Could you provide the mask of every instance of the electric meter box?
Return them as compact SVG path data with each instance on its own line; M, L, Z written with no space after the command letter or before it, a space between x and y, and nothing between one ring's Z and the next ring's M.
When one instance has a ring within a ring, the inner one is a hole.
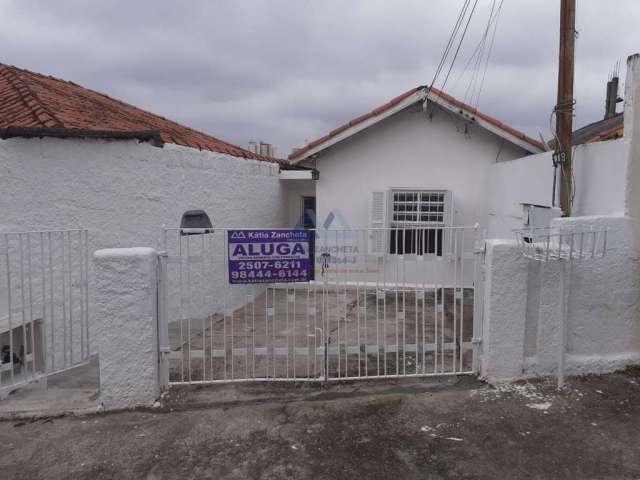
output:
M552 220L561 216L561 209L557 207L552 207L527 203L522 203L523 211L523 227L529 229L542 228L546 228L550 226Z

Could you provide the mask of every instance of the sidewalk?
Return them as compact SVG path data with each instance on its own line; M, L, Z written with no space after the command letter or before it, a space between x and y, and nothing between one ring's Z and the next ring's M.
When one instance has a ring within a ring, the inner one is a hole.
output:
M408 479L499 478L538 479L640 478L640 369L623 373L569 379L567 388L559 394L552 383L515 384L494 389L469 377L443 379L332 384L329 388L278 384L227 385L218 387L174 389L162 409L27 421L19 420L0 422L0 470L3 478L151 479L190 478L247 479Z

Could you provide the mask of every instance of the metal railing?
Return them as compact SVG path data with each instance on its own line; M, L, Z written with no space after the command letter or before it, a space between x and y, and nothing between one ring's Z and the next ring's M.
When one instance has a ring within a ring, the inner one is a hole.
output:
M314 230L315 279L305 283L274 283L247 285L230 285L228 279L227 228L217 228L211 233L185 235L179 228L164 229L159 281L160 352L168 371L168 382L172 384L244 381L308 381L472 373L476 368L480 318L478 297L474 294L478 279L477 244L481 240L478 227L439 227L410 228Z
M89 360L88 291L88 236L86 230L58 230L46 231L5 232L0 234L0 345L0 394L18 385L31 382L49 374L64 370L83 363Z
M604 257L607 249L608 232L607 228L591 227L566 227L548 227L519 229L514 231L518 244L523 256L537 261L580 260L591 258Z

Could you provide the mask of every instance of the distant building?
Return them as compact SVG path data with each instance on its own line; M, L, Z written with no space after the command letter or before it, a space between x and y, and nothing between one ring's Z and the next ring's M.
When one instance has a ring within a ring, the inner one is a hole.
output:
M258 155L261 155L267 157L275 157L275 148L272 144L259 141L261 142L250 141L248 144L248 150Z
M623 136L624 126L624 121L623 112L616 112L616 105L624 100L618 96L618 89L619 79L616 73L607 84L605 107L605 114L603 119L584 126L573 132L573 145L575 145L619 138Z

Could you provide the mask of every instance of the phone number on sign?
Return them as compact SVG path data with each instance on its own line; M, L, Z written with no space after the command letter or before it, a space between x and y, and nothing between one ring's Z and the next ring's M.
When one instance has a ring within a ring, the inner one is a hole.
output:
M279 270L275 271L269 270L239 270L231 272L231 278L235 280L242 279L278 279L301 278L305 278L307 275L307 270L292 269L290 270Z
M237 270L262 270L270 268L277 269L299 269L303 268L302 262L298 260L282 260L278 261L237 261Z

